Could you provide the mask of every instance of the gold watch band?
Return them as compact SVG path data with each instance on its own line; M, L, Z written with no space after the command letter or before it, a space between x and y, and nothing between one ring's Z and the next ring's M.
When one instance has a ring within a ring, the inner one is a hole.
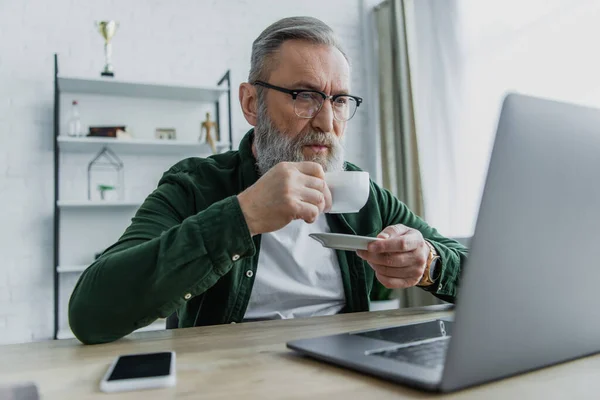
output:
M426 267L423 275L417 286L430 286L435 282L431 278L431 273L430 269L434 261L438 261L440 257L437 252L434 246L425 239L425 242L429 248L429 255L426 263Z

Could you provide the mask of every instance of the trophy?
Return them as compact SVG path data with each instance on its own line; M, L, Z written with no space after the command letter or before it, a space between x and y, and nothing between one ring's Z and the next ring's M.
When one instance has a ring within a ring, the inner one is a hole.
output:
M115 33L119 25L118 22L112 20L110 21L101 21L96 23L99 31L105 40L105 63L104 69L101 73L101 76L108 76L113 77L114 75L113 67L111 63L112 47L111 40Z

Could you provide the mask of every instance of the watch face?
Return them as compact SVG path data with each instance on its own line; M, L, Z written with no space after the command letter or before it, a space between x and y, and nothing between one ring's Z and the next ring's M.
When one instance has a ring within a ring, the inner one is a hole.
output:
M435 281L439 276L441 271L441 268L439 268L440 264L440 260L439 258L435 258L431 263L429 270L429 277L431 281Z

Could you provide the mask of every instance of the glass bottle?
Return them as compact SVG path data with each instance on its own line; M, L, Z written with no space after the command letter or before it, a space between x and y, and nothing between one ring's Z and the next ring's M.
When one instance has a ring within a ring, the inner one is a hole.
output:
M70 137L74 137L83 136L82 127L79 112L78 102L74 99L72 103L71 114L69 120L69 129L68 134Z

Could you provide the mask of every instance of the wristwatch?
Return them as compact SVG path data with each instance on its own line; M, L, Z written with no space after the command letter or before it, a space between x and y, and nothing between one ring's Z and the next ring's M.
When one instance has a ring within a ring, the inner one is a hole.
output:
M428 286L432 285L439 276L441 272L440 264L441 262L441 258L438 254L434 246L426 240L425 242L429 248L429 255L427 261L425 270L423 276L417 285L418 286Z

